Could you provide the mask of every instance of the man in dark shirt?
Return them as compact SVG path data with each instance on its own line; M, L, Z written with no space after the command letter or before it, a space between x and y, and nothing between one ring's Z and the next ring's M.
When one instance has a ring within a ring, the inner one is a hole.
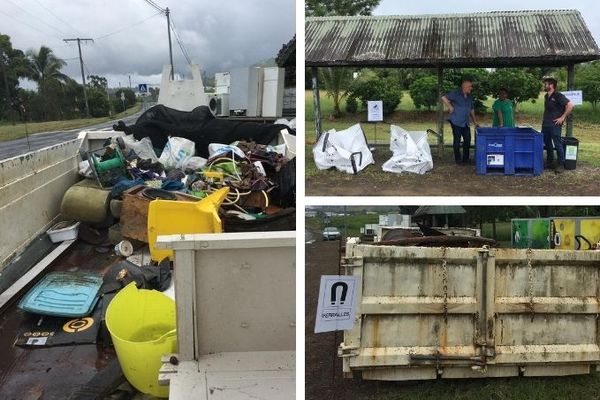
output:
M473 84L471 80L464 78L461 84L461 87L448 93L441 98L443 102L449 110L448 120L451 125L453 133L453 146L456 164L469 164L469 155L471 136L469 121L470 116L475 126L478 126L475 118L474 107L474 101L471 95ZM462 141L463 153L461 158L460 147L460 142L462 137Z
M564 171L565 154L561 139L561 134L562 126L566 119L573 110L574 104L560 92L556 91L557 82L556 78L549 76L543 77L544 89L546 92L544 106L544 112L542 126L542 131L547 154L547 164L548 168L554 167L555 173L560 173ZM554 148L556 149L558 158L558 163L554 166Z

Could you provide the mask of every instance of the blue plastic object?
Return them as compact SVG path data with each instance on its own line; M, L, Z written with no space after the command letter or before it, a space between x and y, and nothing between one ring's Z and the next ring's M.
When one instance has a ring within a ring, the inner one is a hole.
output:
M543 171L543 135L532 128L477 128L475 138L476 170L477 174L484 175L490 174L509 175L540 175Z
M18 304L18 308L33 313L45 315L67 317L82 317L90 314L93 310L98 300L99 290L103 282L103 278L97 274L77 272L73 273L67 272L54 272L48 274L31 289L29 291Z

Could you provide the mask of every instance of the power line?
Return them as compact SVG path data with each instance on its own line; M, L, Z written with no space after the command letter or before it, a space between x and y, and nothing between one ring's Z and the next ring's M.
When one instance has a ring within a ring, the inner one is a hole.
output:
M171 18L171 27L174 33L177 42L185 58L189 65L193 64L192 63L186 48L185 47L176 29L175 28L173 20Z
M64 32L61 31L55 27L47 23L41 18L31 13L11 0L5 0L7 1L14 6L18 8L27 14L37 19L43 23L45 25L53 29L59 33L59 34L64 35Z
M158 11L164 14L165 14L166 10L167 9L164 9L155 3L154 1L150 0L144 0L145 2L154 8Z
M60 41L62 39L57 36L53 35L50 35L46 32L44 32L40 30L34 26L15 17L8 14L0 9L0 12L9 18L26 26L41 34L45 37L47 38L49 36L56 39Z
M71 41L77 41L79 53L80 65L82 78L84 97L86 109L86 114L88 118L90 117L88 100L87 95L85 79L84 70L84 66L81 49L81 42L85 42L89 41L93 42L94 40L90 38L81 38L77 38L67 39L62 39L67 43Z
M50 9L43 4L38 0L34 1L43 8L56 19L70 28L74 31L79 34L82 34L68 22L59 17Z
M134 27L141 24L154 17L162 13L163 12L158 12L154 14L145 18L144 19L120 29L104 35L95 38L95 40L103 39L105 38L121 32Z

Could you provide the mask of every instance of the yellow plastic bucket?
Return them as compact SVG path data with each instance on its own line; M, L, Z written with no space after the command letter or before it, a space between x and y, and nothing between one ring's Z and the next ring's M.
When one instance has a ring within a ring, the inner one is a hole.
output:
M200 201L196 202L173 201L167 200L155 200L150 202L148 212L148 238L150 251L152 260L159 262L168 257L173 259L173 250L156 249L156 243L158 235L205 233L222 233L222 225L221 220L218 214L218 210L230 190L226 187L218 190Z
M138 289L133 281L120 291L113 299L107 308L106 317L106 324L112 339L120 365L127 380L138 390L143 393L159 397L168 397L169 388L158 384L158 375L161 364L161 357L166 354L176 352L177 345L176 338L176 312L175 303L172 299L160 292L153 290Z

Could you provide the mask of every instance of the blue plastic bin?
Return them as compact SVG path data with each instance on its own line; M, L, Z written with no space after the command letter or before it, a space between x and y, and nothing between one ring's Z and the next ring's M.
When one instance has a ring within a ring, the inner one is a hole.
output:
M476 173L482 175L488 175L492 174L503 175L540 175L543 171L543 134L531 128L477 128L475 137Z

